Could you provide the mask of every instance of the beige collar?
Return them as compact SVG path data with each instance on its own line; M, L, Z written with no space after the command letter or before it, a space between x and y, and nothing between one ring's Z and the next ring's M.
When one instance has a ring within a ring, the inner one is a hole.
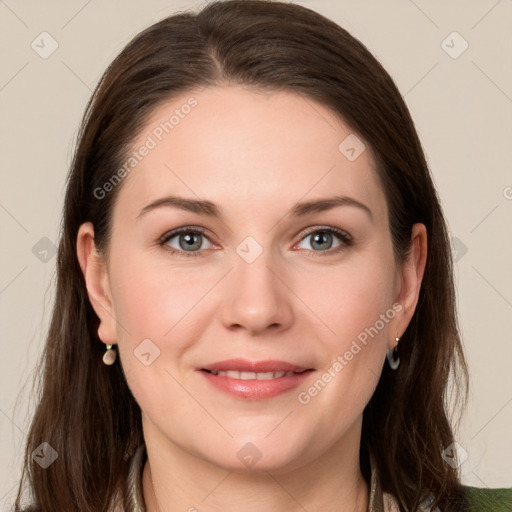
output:
M128 506L124 512L145 512L142 490L142 475L147 456L144 443L136 451L132 461L129 476L129 488L130 490ZM368 512L399 512L400 510L396 500L388 492L382 492L376 468L371 458L371 474L370 491ZM427 512L427 503L423 503L417 512Z

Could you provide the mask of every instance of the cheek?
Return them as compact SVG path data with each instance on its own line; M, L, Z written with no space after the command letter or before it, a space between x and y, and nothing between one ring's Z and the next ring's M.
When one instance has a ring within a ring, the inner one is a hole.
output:
M193 405L180 385L179 364L186 356L187 350L198 337L193 335L195 327L187 327L188 323L197 320L193 313L200 297L207 292L206 284L200 280L190 279L190 271L182 270L169 273L168 268L152 263L150 257L143 260L135 255L123 259L112 274L112 287L116 318L118 325L118 342L121 361L128 385L135 399L145 413L154 418L172 417L178 409L185 416ZM183 337L184 329L188 335Z
M390 321L394 316L393 303L395 275L392 258L378 258L368 253L368 257L354 257L337 267L319 268L297 278L297 293L312 312L310 316L318 324L319 332L325 333L323 339L331 345L331 350L342 350L361 334L364 339L364 333L377 323L377 329L385 335Z
M118 336L118 348L129 387L138 403L146 410L172 413L173 408L179 407L184 414L187 409L187 397L173 375L180 379L181 364L187 366L188 351L200 337L204 322L200 321L205 306L201 300L218 280L218 276L211 271L207 274L192 270L191 266L173 267L171 272L169 265L164 262L153 263L152 259L135 254L129 256L126 250L124 258L118 258L118 262L111 274L112 289Z
M170 332L180 323L180 328L194 316L194 310L215 281L215 275L198 272L190 266L176 267L172 268L159 258L148 258L126 257L116 268L113 274L113 295L116 319L126 328L134 342L145 338L166 339L170 337Z
M395 271L392 257L379 257L377 251L366 256L347 260L347 264L334 269L320 269L306 279L302 279L297 293L304 301L312 312L309 316L317 325L315 341L321 345L324 356L320 381L316 387L321 398L313 398L317 404L326 407L333 401L338 402L342 399L344 406L339 409L340 418L348 411L361 411L374 390L381 372L386 349L386 343L390 336L394 336L393 328L396 311L393 307ZM315 390L306 390L305 402L315 394ZM317 286L310 286L313 281Z
M367 274L365 280L356 274L339 275L331 280L321 293L310 294L311 306L322 320L320 330L326 334L318 338L324 358L316 380L308 387L299 389L297 397L302 413L316 415L319 419L319 430L323 429L325 438L319 444L332 442L346 431L362 413L374 392L379 380L385 358L386 344L396 312L391 301L390 278L379 279L379 272L376 268L372 276Z

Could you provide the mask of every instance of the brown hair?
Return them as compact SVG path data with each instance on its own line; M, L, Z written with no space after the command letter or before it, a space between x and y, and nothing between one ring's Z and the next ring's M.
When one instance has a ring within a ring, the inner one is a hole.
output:
M327 106L372 148L390 214L390 231L397 263L403 262L410 248L411 228L414 223L425 223L428 235L428 257L417 308L400 344L401 366L393 372L386 364L375 392L364 411L359 462L365 479L370 482L369 454L374 457L384 490L395 496L402 510L412 511L431 493L441 511L464 510L463 488L456 470L443 460L441 451L454 441L448 410L448 379L453 376L454 390L467 401L468 374L457 325L450 245L443 214L415 128L405 103L390 76L362 44L334 22L305 7L290 3L255 0L234 0L209 4L199 13L181 13L162 20L137 35L108 67L87 105L68 179L57 262L57 288L52 320L39 368L41 383L40 398L27 441L24 469L15 506L20 510L25 479L29 482L33 511L107 511L117 494L125 496L130 457L143 440L140 408L130 392L121 365L105 366L102 362L104 347L97 336L98 320L90 304L75 252L78 227L88 220L94 225L96 245L104 252L108 246L112 208L120 185L100 200L93 194L119 170L133 141L157 106L177 95L201 86L231 84L295 92ZM58 453L58 459L45 470L33 462L30 453L43 442L48 442Z

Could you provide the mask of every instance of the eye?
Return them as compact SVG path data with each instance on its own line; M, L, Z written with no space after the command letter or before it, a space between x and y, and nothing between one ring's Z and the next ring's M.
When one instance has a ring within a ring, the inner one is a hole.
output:
M351 245L352 241L351 237L345 232L336 228L328 227L321 228L317 228L309 232L302 238L301 242L310 238L310 246L312 251L317 252L328 252L328 254L337 253ZM335 239L337 239L341 242L334 246L334 250L332 250Z
M205 234L205 229L197 227L185 226L166 233L159 241L159 245L163 247L171 253L186 256L204 256L203 251L208 248L204 243L207 241L211 242ZM352 239L349 234L339 229L330 227L322 227L310 231L303 236L299 244L311 237L310 248L305 249L318 253L325 253L329 254L337 253L348 247L352 244ZM332 246L336 239L339 241L337 245Z
M201 256L201 250L206 249L204 241L210 240L205 236L203 228L193 228L186 226L172 231L165 234L158 243L172 253L178 253L185 256Z

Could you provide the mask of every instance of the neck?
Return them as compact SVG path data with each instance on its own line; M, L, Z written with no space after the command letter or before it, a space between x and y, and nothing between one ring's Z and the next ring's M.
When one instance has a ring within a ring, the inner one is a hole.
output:
M367 512L369 500L369 488L360 471L359 462L360 429L349 433L332 448L315 459L293 469L287 470L237 471L216 465L183 449L165 438L160 437L146 425L145 434L148 458L143 473L143 492L147 512L172 512L176 511L199 512L259 512L263 509L267 512L318 510L326 512Z

